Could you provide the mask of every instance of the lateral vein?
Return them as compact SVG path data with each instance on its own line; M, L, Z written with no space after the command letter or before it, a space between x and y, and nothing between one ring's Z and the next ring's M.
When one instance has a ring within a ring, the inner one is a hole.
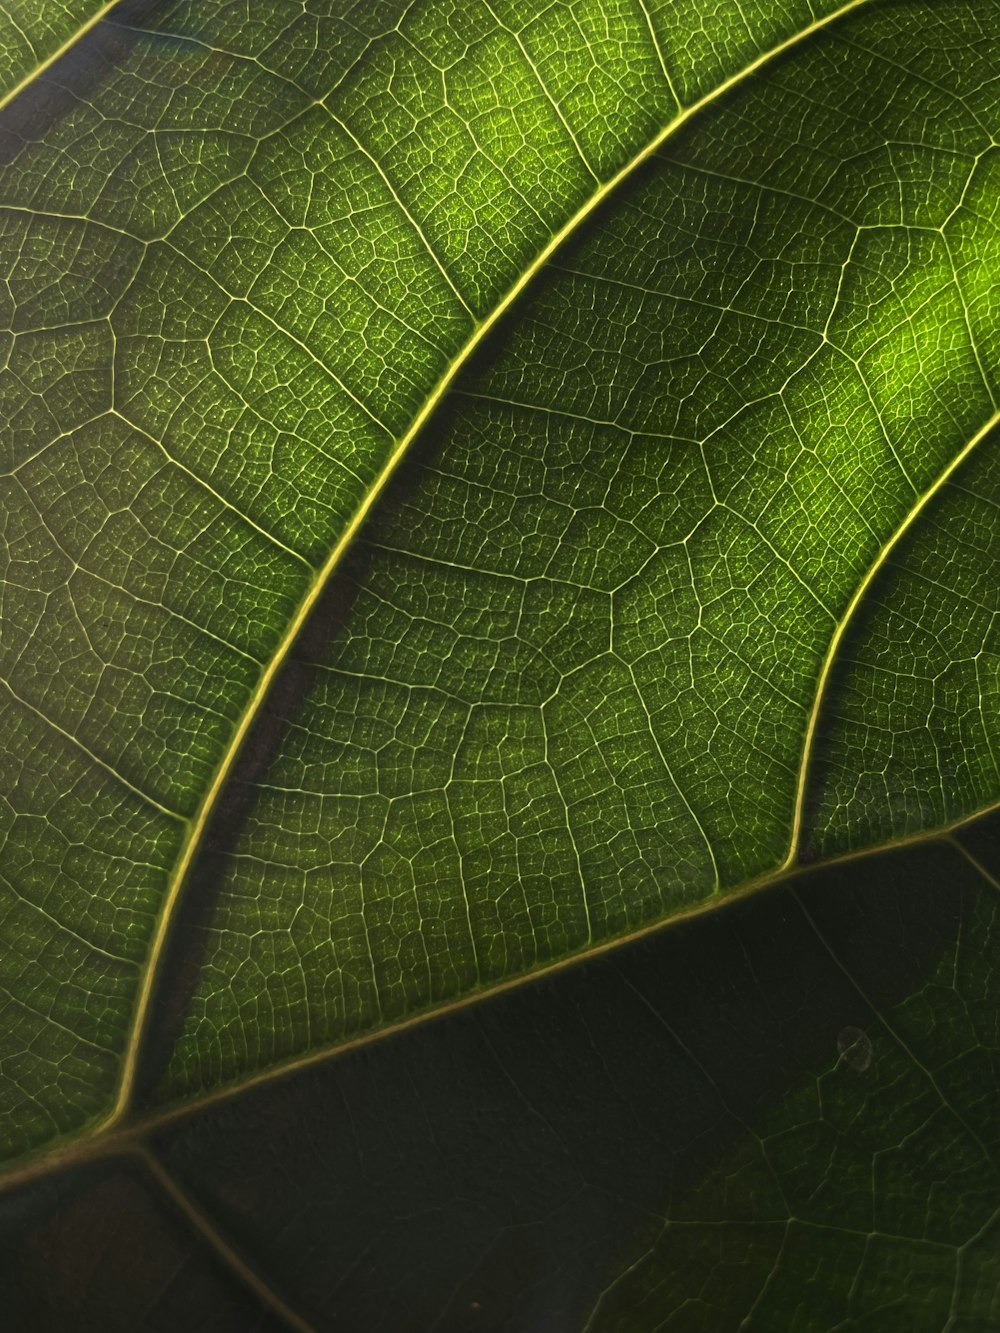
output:
M116 7L118 0L107 0L107 2L73 33L52 53L38 64L4 95L0 97L0 112L64 56L101 22L112 9Z
M928 506L977 447L1000 423L999 409L988 420L963 446L910 508L903 520L883 545L859 582L830 639L821 667L806 730L799 770L789 847L783 869L791 868L797 857L804 819L804 812L815 752L815 740L828 686L842 641L858 609L878 575L885 567L891 555Z
M434 1009L423 1010L349 1040L324 1045L264 1067L238 1081L218 1086L191 1098L136 1115L124 1125L113 1125L109 1119L95 1122L59 1140L56 1146L37 1151L12 1166L0 1167L0 1195L88 1161L103 1160L123 1152L141 1151L147 1137L245 1094L473 1006L490 998L556 975L635 942L782 885L792 885L813 873L922 846L954 845L982 876L983 871L953 835L1000 810L999 800L969 812L940 828L906 835L872 846L830 856L811 864L776 868L732 888L722 899L712 896L671 916L650 923L504 981L484 985Z
M259 1301L299 1333L315 1333L313 1327L278 1295L276 1291L255 1271L222 1234L214 1223L180 1185L174 1177L163 1165L153 1151L144 1146L135 1146L130 1154L140 1161L159 1189L181 1213L190 1226L242 1285L252 1293Z
M850 0L769 49L676 115L631 159L589 197L543 247L486 318L474 325L472 333L444 372L404 434L399 437L365 497L311 583L274 654L262 674L192 822L174 873L164 894L124 1052L117 1096L112 1110L97 1132L106 1132L118 1125L130 1110L139 1059L165 948L177 905L203 837L240 750L296 640L326 586L399 465L474 352L552 257L608 197L694 118L775 61L851 13L871 4L875 0Z

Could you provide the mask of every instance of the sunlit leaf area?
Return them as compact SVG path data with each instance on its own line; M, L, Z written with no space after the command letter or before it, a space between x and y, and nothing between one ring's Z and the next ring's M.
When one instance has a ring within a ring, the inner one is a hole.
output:
M21 1333L999 1333L1000 1298L1000 0L0 0L0 1327Z

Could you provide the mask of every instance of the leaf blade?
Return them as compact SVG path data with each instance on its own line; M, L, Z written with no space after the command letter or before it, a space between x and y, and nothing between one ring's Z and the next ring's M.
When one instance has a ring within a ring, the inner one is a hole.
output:
M303 566L318 550L314 533L348 522L366 491L347 456L316 464L288 454L288 414L303 393L322 402L326 422L371 460L385 447L378 362L340 374L337 339L328 328L314 349L296 332L310 327L309 305L288 304L271 280L281 266L261 267L257 236L232 235L230 218L246 216L264 238L299 220L301 204L272 170L273 126L293 125L306 172L316 174L318 89L330 85L329 48L344 62L335 80L340 107L368 116L364 78L384 79L377 51L390 40L379 18L359 30L337 14L329 21L342 47L301 43L302 23L280 31L259 61L253 45L273 35L271 11L233 30L223 48L202 10L171 5L164 23L142 4L121 6L60 64L64 100L54 104L48 137L20 134L35 108L14 103L5 199L12 252L59 252L56 282L37 277L45 299L17 297L16 344L35 381L30 455L17 461L38 498L16 491L26 530L42 504L43 560L77 566L71 593L60 592L61 571L31 595L59 605L21 661L21 643L12 646L28 705L42 711L51 696L72 702L50 716L156 802L192 820L259 686L256 661L268 661L303 587ZM510 86L534 90L489 131L512 170L507 185L476 148L477 190L495 179L503 206L478 222L482 254L468 270L447 219L455 216L446 177L446 205L406 251L406 262L441 277L443 254L463 272L470 303L504 291L540 232L558 225L576 180L589 180L572 134L546 97L530 42L551 42L544 15L520 45L529 58ZM777 14L763 5L735 44L723 20L704 48L724 71L794 41L804 9ZM34 1085L50 1077L29 1054L41 1033L25 1028L15 1040L22 1066L15 1141L25 1147L51 1130ZM355 282L346 326L384 339L419 336L390 301L385 324ZM202 568L177 581L163 579L163 562L184 561L194 540L225 570L220 591L192 599L184 587L205 586ZM406 166L388 155L379 185L361 133L345 151L366 205ZM661 75L665 51L686 38L683 13L651 11ZM162 856L184 858L194 840L165 824L156 832L156 875L164 892ZM126 503L139 520L131 532L106 477L125 457L136 489ZM268 492L250 474L278 448L295 464ZM630 135L647 126L665 82L644 107L612 104ZM83 458L86 505L69 521L62 489ZM465 318L455 284L434 316L444 334ZM478 53L455 87L460 103L485 88ZM269 366L255 381L263 413L249 425L244 401L249 366ZM512 123L536 140L522 163L503 139ZM44 366L70 361L78 370L73 399ZM162 903L128 928L162 939ZM105 1071L87 1093L85 1120L96 1114L109 1088ZM490 40L507 50L518 25L501 12ZM524 202L525 182L538 189L517 237L508 223ZM123 1111L135 1065L130 1055L115 1111ZM301 252L285 236L282 264L301 265ZM194 165L183 147L193 133L205 146ZM139 109L137 125L116 116L122 99ZM831 3L805 25L824 26L839 10ZM436 42L433 20L414 19L425 41ZM199 350L211 333L217 344L217 366ZM326 229L327 242L345 258L344 235ZM80 170L80 144L101 168ZM140 1013L146 1014L152 986L142 982ZM57 835L74 844L81 832L72 824ZM247 553L241 564L220 552L227 546ZM540 168L542 149L563 165ZM200 209L204 234L186 223ZM186 659L186 680L176 675L177 654ZM170 90L201 89L198 102ZM155 643L135 656L132 638ZM63 1005L79 1025L82 1004ZM407 134L416 161L426 150ZM98 551L99 569L80 567Z
M952 480L989 441L996 413L945 257L944 228L959 212L982 147L978 113L938 89L933 115L923 101L923 52L979 30L968 9L927 12L935 37L906 19L860 18L762 86L691 130L536 287L516 329L457 390L447 430L359 548L344 597L357 599L332 638L299 655L304 698L278 714L286 735L245 788L259 807L206 864L204 883L221 885L219 904L187 936L200 971L171 1071L158 1096L184 1096L370 1033L711 901L721 865L723 890L740 892L793 866L809 791L801 752L812 754L830 671L863 603ZM812 199L798 188L829 121L798 120L802 83L828 111L847 69L863 101L843 136L841 172L826 167ZM876 843L969 816L995 799L994 776L980 762L960 803L877 833ZM875 190L871 182L897 178L895 138L941 176L933 193ZM824 847L826 813L810 810L809 842L828 854L864 844L858 832ZM929 431L903 418L891 405L932 396ZM954 615L942 618L946 657L965 657ZM954 721L943 711L924 748L950 743ZM988 527L977 525L974 559L994 568ZM921 322L950 331L939 349L915 341ZM973 135L968 155L941 154L958 133ZM919 99L899 92L911 54ZM868 685L852 712L863 731ZM869 65L855 68L857 39L869 49ZM902 337L916 353L909 361L894 355ZM897 82L875 78L889 63ZM862 752L846 771L870 766Z
M19 0L6 0L2 16L7 26L0 52L0 110L49 69L112 10L117 0L43 0L42 4L25 5Z

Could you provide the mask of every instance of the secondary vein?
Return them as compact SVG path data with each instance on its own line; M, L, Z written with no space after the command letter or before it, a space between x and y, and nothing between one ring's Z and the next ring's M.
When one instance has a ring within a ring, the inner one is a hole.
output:
M851 0L776 44L673 117L648 143L588 198L544 246L486 318L474 325L471 334L444 372L404 434L399 437L368 492L309 586L274 654L262 674L192 822L165 894L154 932L124 1052L118 1089L113 1107L97 1132L106 1132L121 1122L131 1109L139 1061L168 938L176 908L204 836L245 739L261 711L271 687L323 591L399 465L475 351L549 261L609 197L695 117L756 75L759 71L855 11L872 4L875 0Z
M884 569L891 555L931 502L976 448L1000 423L999 409L964 445L913 504L903 520L883 545L859 582L829 641L820 671L808 720L799 769L789 847L782 869L790 868L797 858L815 753L816 737L829 683L843 639L859 608L880 572Z

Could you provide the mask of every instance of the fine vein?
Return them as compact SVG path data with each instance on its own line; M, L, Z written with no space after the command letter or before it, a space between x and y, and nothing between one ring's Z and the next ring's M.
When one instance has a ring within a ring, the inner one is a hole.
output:
M930 503L978 446L1000 423L999 409L968 441L913 504L903 520L884 544L858 584L830 639L819 675L807 725L798 777L791 835L784 868L791 866L797 857L815 752L815 740L829 682L843 639L858 609L879 574L885 567L892 553Z
M447 1003L392 1022L347 1041L320 1046L269 1065L232 1083L220 1085L189 1099L134 1115L125 1124L93 1123L75 1136L69 1136L6 1169L0 1167L0 1194L86 1162L106 1159L120 1154L142 1152L148 1136L257 1089L475 1005L480 1002L571 969L624 946L705 915L723 911L753 895L784 885L792 885L818 871L869 860L918 847L936 845L952 847L982 875L986 873L954 834L1000 810L1000 801L994 801L933 830L922 830L867 847L828 856L812 864L783 866L736 886L722 898L710 898L663 919L648 923L518 975L468 992Z
M768 65L850 13L870 4L873 0L851 0L779 43L672 118L630 161L596 190L552 237L486 318L475 325L469 338L439 380L406 432L397 440L391 454L325 562L312 581L272 658L262 673L241 720L190 825L157 920L123 1056L117 1099L103 1126L105 1130L120 1122L131 1106L139 1060L167 940L180 896L237 756L297 638L327 584L403 458L448 391L456 377L480 344L551 258L608 197L691 120Z
M107 16L106 15L118 4L119 0L108 0L94 14L73 33L53 52L32 69L15 85L0 97L0 112L61 59Z

